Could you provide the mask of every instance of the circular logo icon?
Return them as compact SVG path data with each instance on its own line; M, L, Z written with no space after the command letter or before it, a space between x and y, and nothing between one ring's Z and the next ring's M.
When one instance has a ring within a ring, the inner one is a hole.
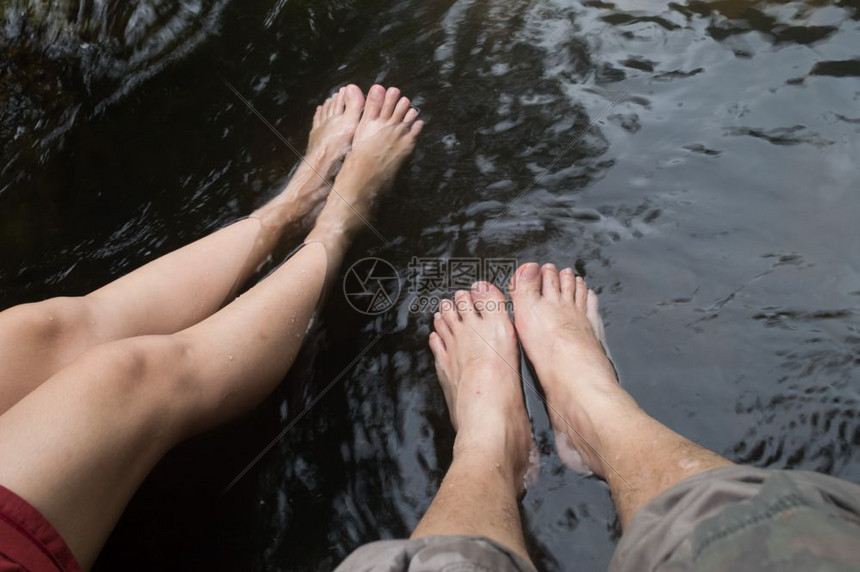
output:
M386 261L379 258L369 257L357 261L347 270L343 283L344 294L349 304L357 311L366 315L379 315L392 308L399 298L401 291L401 283L399 275L394 267Z

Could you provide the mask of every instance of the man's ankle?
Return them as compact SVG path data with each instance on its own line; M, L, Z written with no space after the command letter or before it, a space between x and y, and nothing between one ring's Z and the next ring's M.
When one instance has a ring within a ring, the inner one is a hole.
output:
M483 480L489 484L492 483L510 489L518 495L523 485L523 474L525 469L523 460L516 459L501 446L497 444L466 442L459 441L459 436L454 447L454 456L450 471L463 471Z

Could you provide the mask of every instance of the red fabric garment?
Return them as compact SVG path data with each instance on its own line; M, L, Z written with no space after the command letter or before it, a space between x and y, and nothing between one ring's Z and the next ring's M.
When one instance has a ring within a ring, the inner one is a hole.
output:
M63 539L43 515L23 499L4 487L0 485L0 572L83 572Z

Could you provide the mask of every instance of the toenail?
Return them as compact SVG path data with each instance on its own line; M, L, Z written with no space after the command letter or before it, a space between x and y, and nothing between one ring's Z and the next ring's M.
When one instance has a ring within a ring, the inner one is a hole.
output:
M471 289L475 292L489 292L489 286L486 282L482 281L478 281L473 284Z
M539 273L539 266L534 263L530 263L525 265L522 269L521 273L523 277L528 278L536 278Z

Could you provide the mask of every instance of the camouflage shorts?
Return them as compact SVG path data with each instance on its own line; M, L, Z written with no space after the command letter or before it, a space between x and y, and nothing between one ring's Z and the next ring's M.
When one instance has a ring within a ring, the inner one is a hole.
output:
M620 542L610 565L610 572L627 572L808 571L843 571L860 569L860 486L820 474L802 471L772 471L740 466L729 466L703 473L685 480L654 499L637 512Z
M610 572L833 571L860 570L860 486L819 474L800 471L771 471L739 466L730 466L706 472L685 480L656 498L640 509L625 532L610 564ZM522 572L535 570L530 564L504 547L485 538L462 536L442 536L411 540L379 541L359 548L338 568L337 572L469 572L476 571Z
M484 537L451 535L428 537L412 540L392 540L375 542L361 547L354 552L337 568L335 572L515 572L536 572L532 565L505 547Z

